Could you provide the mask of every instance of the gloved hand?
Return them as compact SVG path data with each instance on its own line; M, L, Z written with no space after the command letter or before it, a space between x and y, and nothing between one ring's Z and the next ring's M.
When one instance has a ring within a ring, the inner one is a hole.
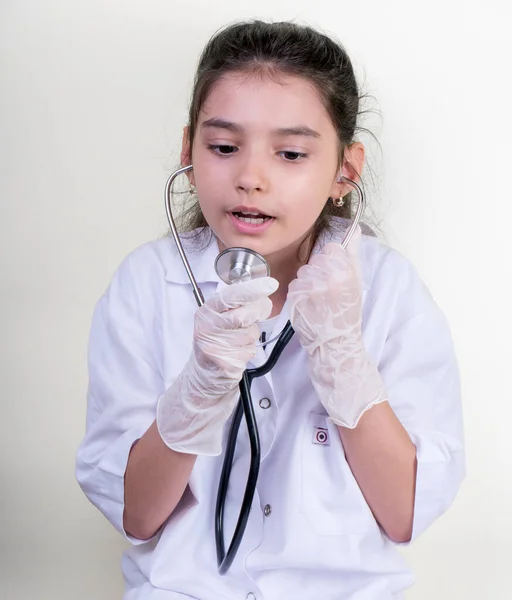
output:
M184 369L158 402L156 419L159 432L165 444L173 450L184 453L215 456L221 453L221 446L223 426L235 407L239 394L238 386L248 361L256 355L256 344L260 334L257 322L269 318L273 304L268 296L278 288L278 282L269 276L225 287L210 298L195 313L193 351Z
M301 344L308 352L311 380L320 400L334 423L349 428L355 428L362 414L374 405L387 399L383 381L377 369L368 356L362 340L362 293L359 254L361 231L359 226L345 251L339 243L328 243L320 253L312 256L309 262L298 270L297 277L289 286L288 297L291 313L291 321Z

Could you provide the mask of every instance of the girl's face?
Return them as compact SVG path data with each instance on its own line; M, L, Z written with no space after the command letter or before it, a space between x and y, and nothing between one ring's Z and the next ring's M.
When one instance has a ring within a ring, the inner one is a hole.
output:
M316 220L329 196L337 197L344 188L336 181L340 174L338 142L336 132L315 87L304 78L282 75L277 81L267 77L233 73L222 77L213 88L200 112L192 151L193 179L202 212L218 239L220 247L240 246L252 249L265 256L271 264L297 255L297 250ZM186 131L182 159L188 160L188 145Z

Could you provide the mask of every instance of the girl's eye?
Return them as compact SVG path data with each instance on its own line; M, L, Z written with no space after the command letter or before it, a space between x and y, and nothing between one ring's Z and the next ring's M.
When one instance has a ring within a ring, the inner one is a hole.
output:
M283 151L279 153L289 162L296 162L300 159L302 158L306 158L308 155L305 153L298 152L294 151Z
M207 149L211 150L217 154L226 156L234 153L238 150L236 146L228 145L217 145L209 144Z

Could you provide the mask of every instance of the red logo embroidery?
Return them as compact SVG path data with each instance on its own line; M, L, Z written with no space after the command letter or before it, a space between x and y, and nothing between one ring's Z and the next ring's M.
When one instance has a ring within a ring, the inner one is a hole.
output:
M329 438L329 433L327 428L318 427L314 427L313 443L323 445L330 445Z

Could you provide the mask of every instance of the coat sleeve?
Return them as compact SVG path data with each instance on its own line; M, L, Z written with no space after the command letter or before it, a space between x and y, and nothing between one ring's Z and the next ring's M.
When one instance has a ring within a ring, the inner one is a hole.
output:
M464 443L459 371L449 327L444 316L412 267L408 264L405 274L397 284L398 292L394 300L393 315L378 365L386 386L389 402L399 420L407 431L417 450L417 471L412 541L432 524L452 503L465 475Z
M90 334L88 352L89 382L87 396L86 434L77 452L76 475L80 486L88 498L127 539L136 544L142 542L127 535L123 528L124 494L124 476L130 451L135 442L140 438L154 421L157 400L163 389L161 371L153 354L154 345L148 342L148 329L141 320L140 302L152 302L155 295L150 293L142 299L138 296L135 273L147 272L139 253L136 258L132 255L124 261L114 276L109 288L95 307Z

